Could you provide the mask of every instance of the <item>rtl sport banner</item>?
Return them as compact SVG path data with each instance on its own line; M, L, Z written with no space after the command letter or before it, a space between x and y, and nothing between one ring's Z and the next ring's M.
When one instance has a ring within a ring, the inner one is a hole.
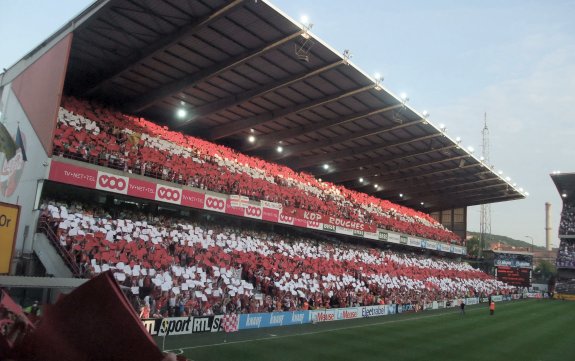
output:
M224 330L223 325L224 315L218 315L214 316L194 317L177 317L158 319L148 319L142 320L144 326L151 335L158 336L181 335L197 333L218 332L223 332Z
M48 180L77 186L122 194L140 198L158 201L242 217L271 222L371 239L377 239L393 243L399 243L421 248L433 248L440 251L462 254L466 253L465 247L455 246L433 241L428 241L402 235L388 231L379 230L373 225L341 219L299 209L283 207L276 203L262 201L258 204L249 203L244 197L233 195L229 196L212 192L204 193L130 177L84 167L70 163L52 160Z

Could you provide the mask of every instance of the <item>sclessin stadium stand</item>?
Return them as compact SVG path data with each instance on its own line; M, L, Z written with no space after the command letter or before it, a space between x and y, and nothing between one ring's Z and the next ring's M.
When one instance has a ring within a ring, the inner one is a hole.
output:
M575 174L571 173L565 173L561 174L552 174L551 176L563 201L559 230L560 243L556 260L557 274L555 293L555 298L575 300L575 200Z
M137 311L145 304L143 316L195 315L198 329L245 326L245 318L221 318L222 314L360 305L377 314L442 306L464 296L476 301L489 293L508 298L512 288L463 263L468 206L525 198L525 193L493 171L408 104L350 62L349 52L337 53L303 25L291 20L267 1L200 1L158 2L143 11L139 4L125 0L98 0L0 76L0 170L0 275L0 285L11 285L10 293L22 306L56 301L58 294L99 273L120 283ZM339 315L325 311L315 317L338 319ZM52 276L39 282L21 276ZM358 315L355 307L345 315ZM162 24L155 30L147 23Z

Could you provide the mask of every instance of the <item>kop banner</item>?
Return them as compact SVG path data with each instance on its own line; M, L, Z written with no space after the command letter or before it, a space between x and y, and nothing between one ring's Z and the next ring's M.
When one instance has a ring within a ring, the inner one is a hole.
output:
M371 232L376 232L377 227L359 222L348 220L341 219L321 214L316 212L312 212L300 209L284 207L282 213L291 216L305 220L311 222L315 225L315 222L323 223L325 225L338 226L349 229L353 230ZM336 228L334 227L330 227L330 230Z

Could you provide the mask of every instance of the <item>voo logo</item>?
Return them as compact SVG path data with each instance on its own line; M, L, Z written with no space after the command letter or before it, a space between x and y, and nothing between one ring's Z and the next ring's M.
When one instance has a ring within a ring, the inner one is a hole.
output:
M122 178L117 177L113 176L101 175L98 181L98 182L100 186L104 188L115 189L119 191L121 191L125 190L127 185L126 181Z
M163 187L160 187L157 192L159 198L176 202L180 199L180 192L177 190L168 189Z
M215 198L209 197L207 197L206 200L206 206L209 208L220 210L223 210L225 206L225 202L223 200Z
M308 219L307 224L310 227L315 227L315 228L319 227L319 222L315 221L309 221Z
M262 213L262 212L261 208L250 206L248 206L245 211L247 215L255 217L261 217Z
M279 218L281 222L292 223L293 221L293 217L291 217L282 213L281 213L279 217Z

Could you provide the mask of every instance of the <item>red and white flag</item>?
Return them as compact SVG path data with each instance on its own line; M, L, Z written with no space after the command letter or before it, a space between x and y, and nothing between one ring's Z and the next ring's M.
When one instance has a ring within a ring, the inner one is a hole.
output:
M239 318L237 314L228 314L223 316L222 322L223 328L226 333L239 331L238 330Z

